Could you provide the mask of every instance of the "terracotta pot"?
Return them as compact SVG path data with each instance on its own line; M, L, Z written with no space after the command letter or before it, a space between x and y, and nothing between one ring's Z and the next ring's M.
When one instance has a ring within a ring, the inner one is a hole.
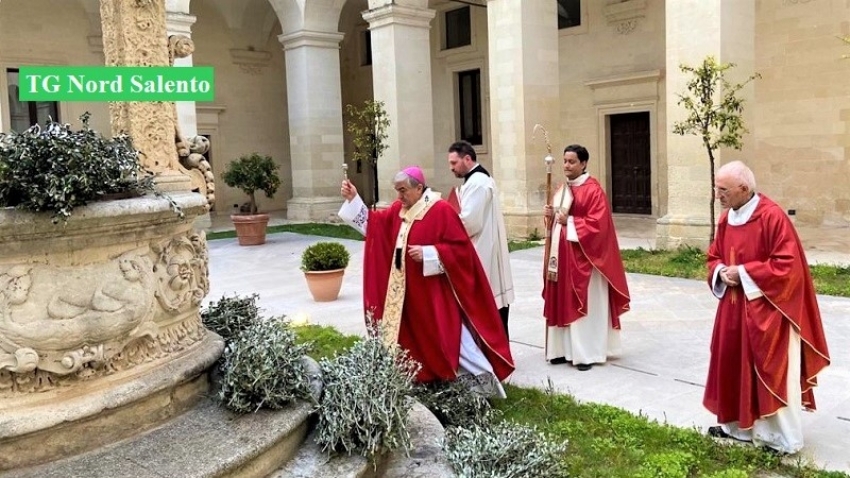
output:
M239 244L240 246L260 245L266 243L266 230L270 215L266 214L246 215L240 214L230 216L235 228Z
M328 271L306 271L304 272L308 287L313 297L316 302L324 302L333 301L337 299L342 285L344 269L337 269Z

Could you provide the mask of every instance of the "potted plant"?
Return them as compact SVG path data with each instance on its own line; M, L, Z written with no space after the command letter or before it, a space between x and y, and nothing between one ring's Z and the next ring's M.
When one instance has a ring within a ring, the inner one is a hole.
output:
M318 242L304 249L301 258L301 268L304 272L308 287L313 297L316 302L324 302L336 300L341 288L344 271L350 259L350 254L343 244L336 242Z
M264 213L258 213L258 209L255 192L261 190L265 192L266 197L272 198L281 184L277 171L279 167L269 156L254 153L241 157L230 163L223 176L223 180L228 186L238 188L248 195L249 201L246 207L237 214L230 215L235 227L239 244L244 246L264 244L266 239L266 228L269 221L269 215Z

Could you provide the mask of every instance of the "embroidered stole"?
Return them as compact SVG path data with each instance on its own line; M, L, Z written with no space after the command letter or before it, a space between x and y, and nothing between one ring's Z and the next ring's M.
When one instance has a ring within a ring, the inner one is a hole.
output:
M406 279L405 254L407 247L408 233L414 222L422 219L430 209L440 198L440 194L428 190L419 201L409 209L403 209L398 213L402 220L395 246L394 253L395 257L390 266L390 275L381 325L381 331L384 343L390 347L397 346L401 322L406 286Z
M558 208L553 210L552 225L550 233L550 247L549 256L547 260L547 279L556 283L558 276L559 244L563 225L554 219L554 214L558 212L569 213L573 200L573 196L569 184L565 183L561 189L556 193L553 202L558 201Z

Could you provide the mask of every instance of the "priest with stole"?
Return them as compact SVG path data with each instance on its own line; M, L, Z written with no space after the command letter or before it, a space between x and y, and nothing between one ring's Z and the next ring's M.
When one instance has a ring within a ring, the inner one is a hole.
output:
M381 324L387 344L398 344L423 366L416 377L419 382L463 380L479 393L505 397L501 382L513 372L514 364L495 301L490 293L489 282L467 233L456 211L434 191L426 186L424 175L420 168L412 166L394 176L394 187L399 197L386 210L368 210L351 181L343 180L340 193L346 200L338 214L347 223L365 235L364 258L364 309L368 321Z
M566 182L555 195L552 206L546 205L543 212L551 225L551 246L544 273L544 314L547 326L545 357L552 364L572 363L580 372L590 370L594 364L606 363L608 356L620 353L620 316L629 310L630 297L611 212L606 195L599 182L586 171L590 153L582 145L568 145L564 151L563 166Z

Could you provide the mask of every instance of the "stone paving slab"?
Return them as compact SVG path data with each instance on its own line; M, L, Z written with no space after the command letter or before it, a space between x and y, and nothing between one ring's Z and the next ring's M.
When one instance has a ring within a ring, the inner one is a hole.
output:
M510 380L515 384L543 387L550 379L557 389L570 392L579 400L610 404L678 426L706 428L714 423L714 417L701 406L708 361L710 340L716 303L704 282L629 273L628 280L632 298L632 311L623 316L623 355L587 372L580 372L568 365L552 366L545 362L543 352L541 248L511 253L512 270L518 299L511 307L511 347L518 368ZM347 334L363 334L361 281L362 277L362 241L339 240L352 251L352 259L346 273L340 299L329 303L314 303L299 268L301 252L309 245L329 238L283 233L269 236L264 246L241 247L232 239L210 241L210 274L211 290L206 301L216 300L224 294L260 293L260 305L268 314L307 315L313 324L330 325ZM833 363L820 377L820 386L815 390L819 411L803 415L806 445L801 454L824 468L850 472L850 454L845 451L850 445L850 348L843 345L850 342L850 299L818 296ZM807 251L811 259L824 252L833 263L850 264L850 252L839 251ZM647 239L623 237L619 240L623 248Z

